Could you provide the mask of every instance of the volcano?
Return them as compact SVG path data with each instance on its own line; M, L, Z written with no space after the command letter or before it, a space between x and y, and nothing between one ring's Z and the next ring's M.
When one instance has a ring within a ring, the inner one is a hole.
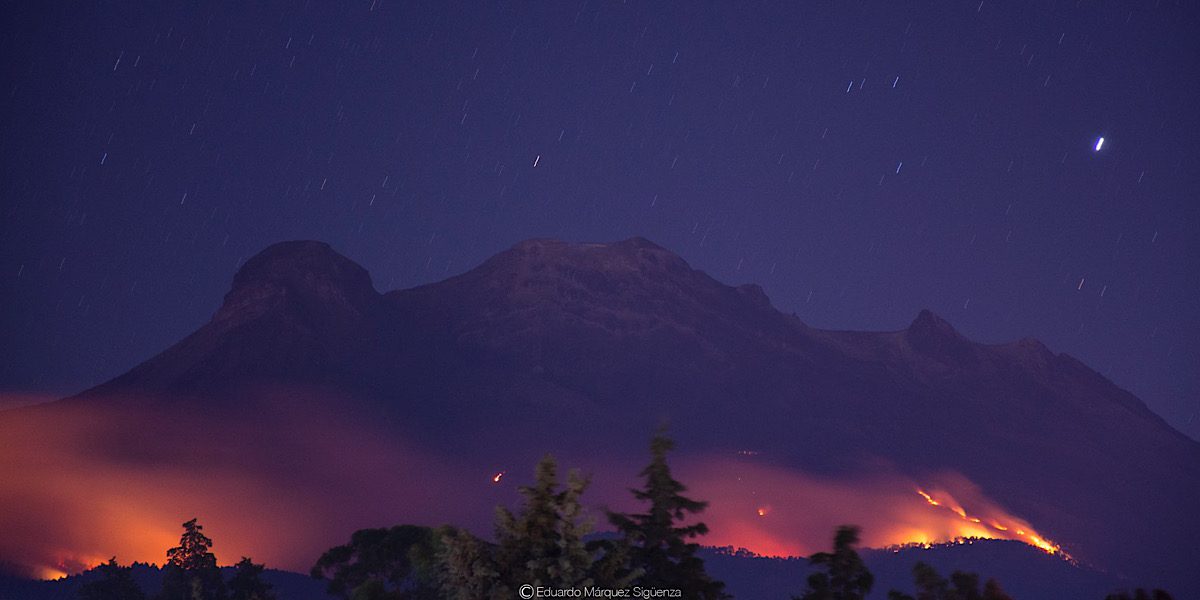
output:
M740 464L753 470L756 516L767 519L787 510L836 512L837 506L807 506L787 485L769 483L789 474L861 497L846 522L876 518L880 481L924 510L930 486L942 485L964 534L1016 538L1000 532L1032 526L1067 557L1135 583L1199 594L1200 534L1200 444L1177 432L1135 397L1075 359L1028 338L1005 344L975 344L934 313L923 311L903 330L884 332L818 330L776 309L758 285L726 286L650 240L636 239L590 245L543 239L523 241L462 275L415 288L379 293L366 270L319 241L277 243L245 262L212 320L173 346L107 383L58 402L0 412L0 433L14 440L0 466L30 486L81 455L121 466L115 474L90 462L77 470L127 482L181 465L228 479L228 490L267 480L273 487L259 493L219 494L209 501L245 513L262 501L297 505L333 494L350 516L340 520L306 508L300 513L344 528L402 521L487 520L471 510L509 497L459 481L527 467L547 450L604 473L605 465L621 465L631 484L651 429L666 421L681 447L683 470L731 498L742 492ZM334 539L285 538L314 557ZM399 472L382 457L393 451L425 462ZM0 557L19 563L21 535L12 535ZM370 425L371 435L344 434L342 419ZM17 508L33 506L36 496L4 489ZM756 540L729 532L723 541L755 550ZM44 493L61 501L73 481L68 477ZM188 505L164 492L162 514ZM169 478L154 484L156 492L185 484ZM720 531L722 513L714 500L712 530ZM70 456L57 458L51 445L68 443ZM825 543L824 536L793 547L806 550ZM45 436L69 421L68 437ZM41 545L48 553L69 549L65 543ZM372 471L391 483L376 489ZM302 441L277 433L300 430ZM18 517L0 523L16 532ZM730 474L725 488L714 478Z

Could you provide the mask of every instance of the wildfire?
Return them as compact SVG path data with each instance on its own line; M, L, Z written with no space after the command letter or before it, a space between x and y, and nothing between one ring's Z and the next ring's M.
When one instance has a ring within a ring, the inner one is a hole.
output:
M82 555L71 552L61 552L54 561L41 565L31 565L30 575L41 580L57 580L102 564L106 559L94 554Z
M919 487L916 491L931 506L949 510L963 520L971 523L983 525L985 529L981 532L975 532L975 537L1005 539L1016 539L1038 548L1052 555L1057 555L1071 561L1070 555L1063 551L1059 545L1023 527L1016 527L1014 531L1016 538L1009 534L1010 528L993 519L989 519L986 524L979 518L969 515L966 510L951 499L940 501Z
M57 567L38 567L36 570L35 577L40 580L51 581L61 579L68 576L70 574L61 568Z

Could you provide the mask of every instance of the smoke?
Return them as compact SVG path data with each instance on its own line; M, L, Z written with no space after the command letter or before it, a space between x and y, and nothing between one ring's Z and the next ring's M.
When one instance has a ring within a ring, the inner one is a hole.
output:
M213 550L223 565L247 556L274 567L305 572L323 551L344 541L357 529L407 523L428 525L457 524L486 536L496 504L514 505L517 485L530 481L534 465L529 458L549 449L536 439L514 439L480 457L459 452L452 438L435 449L404 439L402 426L361 402L314 390L260 389L246 395L245 403L206 410L207 402L127 398L60 402L0 412L0 563L19 564L27 575L50 579L89 568L115 555L121 562L163 562L166 550L178 542L181 522L197 516L215 542ZM1029 540L1037 534L1030 525L992 502L966 478L950 472L918 480L889 471L834 478L820 477L742 456L673 455L676 477L690 487L688 495L711 503L701 516L711 531L701 542L708 545L741 547L766 556L799 556L826 549L835 527L848 523L861 525L866 546L936 543L966 536ZM594 480L585 500L622 511L645 510L631 499L627 488L641 485L636 476L646 458L595 451L587 456L560 456L562 470L581 464ZM605 522L599 511L592 512L602 529Z
M0 411L50 402L58 398L41 394L4 392L0 394Z
M744 459L721 457L700 457L684 461L678 470L683 481L690 482L691 495L711 502L702 517L710 529L705 544L739 547L768 556L806 556L829 548L835 528L846 523L861 526L863 545L876 548L912 544L934 544L966 537L1020 540L1035 546L1034 540L1044 541L1030 525L987 498L977 486L959 473L945 472L918 481L890 470L855 476L827 478Z
M0 561L21 566L24 574L51 579L92 566L114 555L123 562L163 562L166 550L178 542L181 522L196 516L214 541L214 551L224 565L246 555L275 567L306 571L323 550L343 541L356 529L406 522L434 525L466 518L468 509L444 501L464 494L475 474L421 452L361 418L347 416L337 399L287 390L261 394L261 401L220 416L143 403L133 410L94 409L105 402L54 404L4 412L0 422Z

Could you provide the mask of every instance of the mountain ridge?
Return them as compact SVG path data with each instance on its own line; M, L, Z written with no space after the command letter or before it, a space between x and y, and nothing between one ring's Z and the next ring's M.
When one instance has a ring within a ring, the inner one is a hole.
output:
M332 388L377 410L379 417L429 445L485 457L515 439L535 439L570 456L594 453L594 441L571 431L602 431L620 456L641 445L628 423L670 419L682 442L697 448L755 448L780 466L836 476L887 462L918 478L945 472L963 473L994 499L1043 528L1087 562L1127 566L1133 573L1197 583L1182 565L1200 561L1200 528L1189 519L1193 494L1200 493L1200 445L1178 432L1136 398L1082 363L1031 338L1000 344L973 343L932 311L922 310L906 328L888 333L818 330L774 308L760 286L726 286L655 243L638 237L607 244L570 243L545 238L522 241L461 275L413 288L377 293L366 270L318 241L281 242L246 261L213 319L175 345L122 375L67 401L109 403L113 397L134 396L213 404L244 402L256 384L274 382ZM1129 550L1130 544L1169 548L1167 563Z
M538 259L554 250L581 253L590 250L607 250L621 261L594 261L604 268L581 272L606 274L619 270L638 271L643 275L683 275L728 293L726 300L743 299L756 308L769 309L805 332L819 332L826 337L887 334L892 333L851 330L818 330L776 309L759 285L751 283L734 286L723 285L700 270L693 269L681 258L644 238L634 237L611 244L563 242L549 238L534 238L517 244L463 274L416 287L377 292L364 268L340 255L324 242L301 240L275 243L246 261L238 270L220 307L207 324L231 329L270 312L273 307L301 313L306 306L326 302L340 309L345 314L321 316L350 323L378 310L380 301L422 294L426 290L467 281L468 285L488 285L491 292L505 292L519 300L530 293L529 288L547 282L529 278L522 280L523 287L504 289L495 284L496 270L513 269L516 264L534 272L557 266ZM927 309L922 309L906 329L898 330L915 349L944 359L977 345L960 334L949 322ZM1034 337L1013 341L979 346L1002 347L1012 346L1059 359L1072 357L1054 353ZM607 291L604 286L621 285L604 277L585 277L585 281L571 280L576 289L556 289L558 293ZM577 279L581 273L572 271L566 276ZM282 307L290 301L299 306ZM487 300L500 299L495 294ZM643 259L631 264L630 259Z

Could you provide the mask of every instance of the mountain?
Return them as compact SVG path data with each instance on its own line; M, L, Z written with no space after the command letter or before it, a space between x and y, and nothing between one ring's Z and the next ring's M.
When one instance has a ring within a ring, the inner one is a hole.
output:
M923 310L904 330L885 332L826 331L776 310L758 285L728 286L689 266L682 258L642 238L604 244L580 244L544 239L523 241L464 274L421 287L378 293L365 270L319 241L284 242L247 260L211 321L175 345L110 382L54 404L2 412L0 427L19 418L55 419L56 410L85 409L107 415L104 430L81 424L97 449L155 464L185 459L200 450L210 432L189 422L261 421L263 389L315 390L336 400L334 414L354 414L421 452L485 470L531 464L545 450L589 466L612 462L636 472L648 433L658 421L668 420L681 446L694 456L752 455L764 469L833 481L854 481L883 471L911 481L967 481L953 490L960 503L996 508L1034 525L1078 561L1137 583L1200 592L1193 566L1200 563L1200 520L1194 517L1200 486L1200 444L1174 430L1140 401L1079 361L1031 339L996 345L972 343L936 314ZM312 463L265 433L246 434L210 451L221 460L268 466L282 461L298 473ZM150 412L172 416L173 426L132 428L113 415L141 416ZM778 492L774 504L802 509ZM308 406L290 392L280 402ZM291 481L287 493L301 492L304 484Z

